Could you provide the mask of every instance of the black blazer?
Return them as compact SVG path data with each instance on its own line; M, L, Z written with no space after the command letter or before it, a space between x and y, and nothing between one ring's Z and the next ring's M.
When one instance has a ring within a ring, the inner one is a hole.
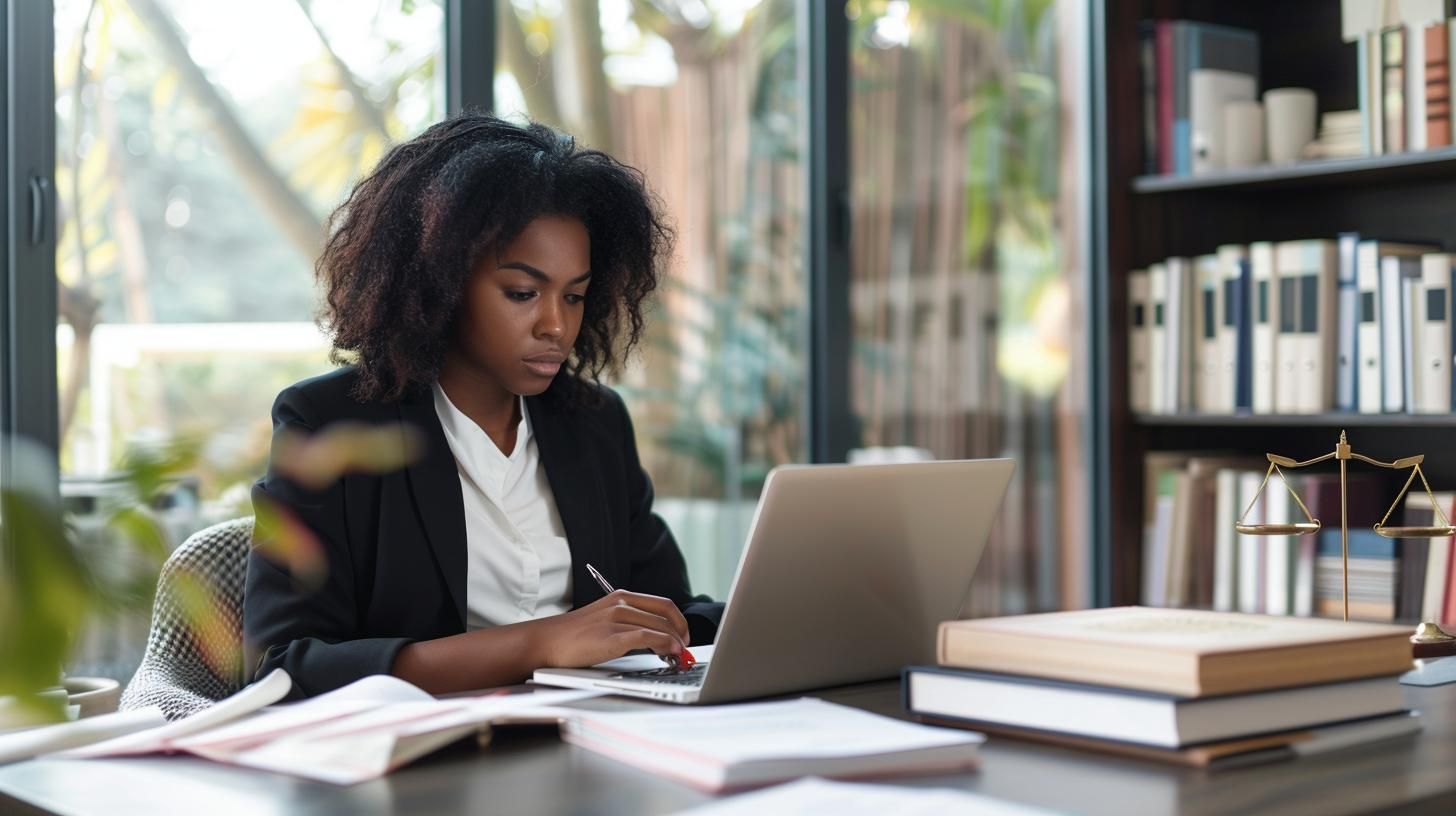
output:
M294 385L280 393L273 407L274 440L284 429L311 433L339 421L414 425L424 438L424 453L406 469L384 474L348 474L324 490L307 490L270 468L253 488L254 502L272 501L297 516L316 536L327 559L328 573L315 592L298 587L286 567L253 549L248 560L244 602L245 663L256 680L275 668L285 668L294 681L294 697L315 695L372 674L388 673L400 649L411 641L433 639L465 632L467 552L463 501L458 471L427 389L396 402L360 403L349 395L358 372L347 367ZM600 406L580 407L567 401L559 381L543 396L526 398L535 437L572 554L572 603L579 608L604 594L584 568L590 562L616 587L668 597L686 614L692 644L711 643L723 606L691 593L684 560L668 527L652 510L653 488L639 461L632 424L617 394L602 387Z

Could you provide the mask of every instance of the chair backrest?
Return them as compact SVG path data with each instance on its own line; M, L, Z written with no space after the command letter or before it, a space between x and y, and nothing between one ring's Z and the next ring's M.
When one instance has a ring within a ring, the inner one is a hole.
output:
M185 717L240 690L245 680L242 665L242 604L247 560L253 528L253 518L243 518L217 524L193 534L167 558L159 575L147 645L142 661L121 698L120 708L127 711L157 705L169 720Z

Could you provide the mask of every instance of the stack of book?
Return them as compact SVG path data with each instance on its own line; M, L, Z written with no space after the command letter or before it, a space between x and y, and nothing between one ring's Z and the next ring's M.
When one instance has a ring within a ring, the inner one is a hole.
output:
M1357 157L1364 154L1362 124L1362 113L1358 109L1347 111L1329 111L1322 114L1319 132L1316 140L1305 147L1302 157L1306 159L1332 159Z
M920 720L1199 767L1217 767L1298 756L1407 735L1420 729L1415 713L1405 710L1398 675L1412 666L1408 627L1203 611L1126 607L942 623L939 631L938 666L908 666L902 677L905 708Z

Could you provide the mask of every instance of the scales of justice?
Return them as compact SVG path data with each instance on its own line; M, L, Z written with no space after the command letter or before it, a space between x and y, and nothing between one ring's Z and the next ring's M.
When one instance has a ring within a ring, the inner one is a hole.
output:
M1349 621L1349 576L1346 478L1348 462L1353 459L1386 469L1411 471L1403 487L1374 530L1378 535L1388 538L1419 538L1450 537L1456 532L1437 502L1421 469L1424 455L1409 456L1390 462L1383 462L1352 451L1343 429L1334 451L1306 461L1298 461L1271 453L1266 455L1270 464L1259 490L1236 524L1236 531L1241 534L1269 536L1314 534L1321 529L1321 522L1313 518L1302 500L1289 484L1280 468L1299 469L1336 459L1340 467L1341 545L1343 576L1343 616ZM1307 520L1288 523L1245 523L1273 474L1277 474ZM1427 527L1390 527L1385 524L1399 505L1418 475L1431 502L1437 524ZM1456 653L1456 637L1442 631L1436 622L1420 622L1411 639L1416 657L1431 657Z

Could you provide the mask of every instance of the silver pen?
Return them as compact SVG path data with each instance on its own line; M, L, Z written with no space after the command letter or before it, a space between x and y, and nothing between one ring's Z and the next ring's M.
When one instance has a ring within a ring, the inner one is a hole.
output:
M585 567L588 572L597 582L606 594L610 594L616 590L595 567L589 563L585 563ZM677 669L685 662L676 656L666 656L658 655L670 668ZM683 649L685 654L687 649Z

